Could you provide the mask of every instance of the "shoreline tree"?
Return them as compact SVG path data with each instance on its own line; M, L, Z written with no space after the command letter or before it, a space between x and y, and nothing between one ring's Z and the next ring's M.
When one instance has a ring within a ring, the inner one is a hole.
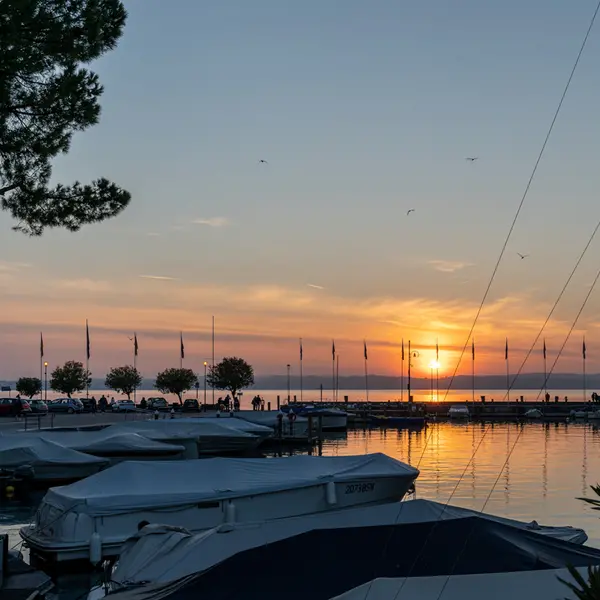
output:
M16 383L16 390L19 394L27 397L30 399L34 396L39 394L42 389L42 383L40 379L35 377L20 377Z
M164 394L173 394L177 395L180 404L183 404L182 395L193 388L198 380L198 376L190 369L182 368L170 368L158 373L154 386L157 390Z
M99 99L103 92L97 74L83 67L115 47L122 34L127 15L121 0L29 0L0 2L0 144L0 208L9 212L17 222L13 229L34 236L41 235L46 228L62 227L75 232L83 225L99 222L119 214L130 202L131 194L103 177L84 185L76 181L72 185L52 184L52 160L59 155L67 153L74 133L88 129L99 121L100 111Z
M91 372L85 369L83 363L76 361L68 361L63 366L59 366L55 368L51 375L50 387L54 390L66 394L69 399L73 393L81 391L85 389L91 385Z
M130 365L126 365L124 366L111 368L105 379L105 386L109 389L115 390L116 392L125 394L129 400L132 393L142 385L142 376L136 368Z
M253 367L247 363L244 359L236 357L226 357L219 363L211 367L207 377L207 382L210 386L220 390L225 390L230 391L234 400L239 392L243 389L254 385L254 374Z

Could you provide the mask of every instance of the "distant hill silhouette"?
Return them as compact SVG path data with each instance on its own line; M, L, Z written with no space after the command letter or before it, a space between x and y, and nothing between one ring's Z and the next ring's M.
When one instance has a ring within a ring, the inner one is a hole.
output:
M583 378L581 374L569 373L557 373L549 377L547 386L548 390L576 390L582 388ZM506 390L506 375L480 375L475 377L475 388L481 390ZM285 390L287 386L287 375L266 375L256 377L255 388L261 390ZM369 388L373 390L399 390L401 377L369 374ZM544 375L540 373L527 373L519 376L512 389L534 389L539 390L543 388ZM306 391L319 389L321 384L325 390L331 389L332 380L330 375L304 375L303 380L303 387ZM349 390L363 390L365 385L364 375L339 376L339 388ZM468 375L461 375L454 378L452 389L471 389L473 379ZM413 390L429 390L431 385L430 378L411 377L411 386ZM586 386L590 393L595 390L600 391L600 374L587 374ZM104 378L93 378L90 389L99 390L105 389ZM290 379L291 390L298 390L300 386L299 376L293 374ZM149 390L154 388L154 379L145 378L140 389ZM450 377L439 377L439 390L447 389ZM15 390L15 380L0 381L0 386L10 386ZM404 386L406 390L407 378L405 373ZM200 388L203 389L202 375L200 381ZM511 383L514 376L511 374Z

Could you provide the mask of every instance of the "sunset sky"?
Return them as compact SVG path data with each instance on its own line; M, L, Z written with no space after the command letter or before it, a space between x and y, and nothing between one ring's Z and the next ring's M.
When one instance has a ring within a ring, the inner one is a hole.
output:
M133 203L119 218L72 234L54 230L35 240L11 231L11 218L0 214L0 335L0 379L39 373L39 331L43 330L49 364L85 357L85 319L89 318L92 341L91 371L98 377L110 367L132 361L132 331L138 331L140 371L150 378L163 367L178 366L179 330L185 333L186 365L199 371L210 354L211 314L217 319L216 354L246 357L258 374L285 373L286 363L298 364L298 337L304 338L304 373L330 372L332 337L340 356L340 374L361 373L364 338L368 342L371 373L391 374L399 371L400 339L410 340L421 353L414 369L427 375L438 337L442 376L453 371L597 2L438 0L419 2L344 0L222 0L208 3L195 0L129 0L129 21L119 47L94 65L105 87L101 124L75 137L70 153L55 163L55 179L66 183L106 176L132 192ZM515 366L522 360L600 217L598 156L600 151L600 21L591 36L476 330L477 372L503 372L506 335ZM600 234L575 276L545 334L552 361L599 269ZM600 371L599 291L593 295L556 370L577 371L581 366L581 337L586 333L589 372ZM524 370L541 371L540 348ZM459 370L470 372L470 351Z

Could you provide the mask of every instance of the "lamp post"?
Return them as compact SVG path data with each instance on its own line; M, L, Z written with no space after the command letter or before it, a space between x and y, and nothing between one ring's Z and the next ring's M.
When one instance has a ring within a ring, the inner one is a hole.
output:
M290 384L290 375L291 365L287 363L287 401L288 407L291 399L290 394L291 387Z
M208 364L205 360L204 363L204 406L206 411L206 406L207 386L207 364Z
M47 374L48 362L44 362L44 401L47 401Z

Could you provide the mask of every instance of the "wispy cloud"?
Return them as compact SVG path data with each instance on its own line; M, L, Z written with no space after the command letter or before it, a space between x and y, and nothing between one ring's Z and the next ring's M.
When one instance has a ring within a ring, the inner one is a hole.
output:
M81 279L63 280L59 280L54 283L58 288L94 293L99 293L111 291L112 287L109 282L102 280L94 280L87 278L79 278Z
M229 220L224 217L213 217L211 218L199 218L192 221L192 223L200 225L204 225L215 228L224 227L230 224Z
M320 290L324 290L325 288L322 286L314 284L308 283L307 286L312 288Z
M159 280L168 281L176 280L176 278L171 277L167 276L149 275L139 275L140 278L155 280Z
M0 272L15 272L19 271L23 269L30 268L32 265L28 263L14 262L4 261L0 261Z
M159 237L160 235L160 233L156 232L148 232L147 231L146 236L151 237Z
M459 261L435 260L431 260L427 262L435 269L441 272L452 273L463 269L468 267L473 266L472 263L463 262Z

